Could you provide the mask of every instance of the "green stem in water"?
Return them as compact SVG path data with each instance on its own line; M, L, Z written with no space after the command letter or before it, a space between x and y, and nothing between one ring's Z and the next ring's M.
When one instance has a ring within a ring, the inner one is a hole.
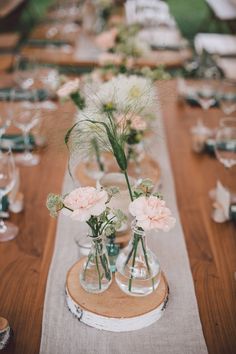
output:
M97 246L95 246L96 248L95 257L95 261L98 274L99 288L100 291L101 289L101 276L98 263L98 257L97 259L98 255L98 251Z
M132 264L131 276L130 276L128 288L131 293L132 285L133 273L133 269L135 265L137 251L139 239L139 236L136 237L134 234L134 246L133 244L134 251L133 255Z
M146 248L144 244L144 242L142 238L141 237L141 242L144 255L145 261L149 274L150 276L150 268L147 255ZM154 280L152 276L151 281L152 279L152 286L154 292Z
M86 276L86 273L88 265L92 257L92 254L89 254L88 257L84 270L83 276L83 280L85 280Z
M100 171L104 172L104 166L101 160L101 157L99 147L97 143L97 141L94 137L94 139L92 139L92 144L94 148L97 164L98 164Z

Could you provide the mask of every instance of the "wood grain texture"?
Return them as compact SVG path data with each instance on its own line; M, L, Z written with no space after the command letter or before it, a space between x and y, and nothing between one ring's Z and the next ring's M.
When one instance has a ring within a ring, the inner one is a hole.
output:
M115 318L130 318L143 315L154 310L162 304L168 295L168 285L163 272L160 277L160 283L157 289L149 295L144 297L129 296L120 290L114 278L111 285L105 292L98 294L87 293L81 286L79 280L79 275L82 270L84 263L86 262L86 258L81 258L78 262L74 264L68 272L67 275L66 285L68 293L75 303L79 305L79 307L89 312L106 317Z
M191 151L191 141L190 128L195 124L197 119L203 112L198 108L192 108L186 105L180 105L176 98L176 82L169 82L160 85L159 91L161 95L161 101L167 135L169 151L174 175L178 206L185 236L201 319L204 334L208 348L210 354L235 353L236 343L236 325L235 321L236 315L236 283L235 279L236 261L236 226L231 222L217 225L211 218L211 202L208 196L209 190L215 187L217 178L221 179L224 184L236 190L236 168L226 172L223 167L215 158L208 155L198 155ZM206 124L212 127L217 127L219 119L223 114L217 109L211 109L207 115Z
M49 144L44 150L40 151L41 161L37 167L21 167L21 189L24 194L25 199L24 212L11 216L11 221L19 226L20 232L15 240L8 242L0 243L0 315L7 318L15 334L8 348L7 353L28 354L38 353L40 342L43 305L47 276L53 250L56 227L56 220L49 217L45 204L48 192L60 193L67 162L67 152L63 142L64 135L71 123L73 107L65 105L55 112L45 114L43 127Z
M99 66L99 54L101 52L94 43L94 37L87 35L85 35L81 32L77 42L77 47L76 49L71 46L70 48L53 47L48 46L40 48L29 45L25 45L21 50L21 54L30 60L35 59L39 62L65 66L69 65L78 66ZM181 67L184 63L184 62L192 57L192 51L189 49L183 49L178 51L162 50L151 51L149 55L145 57L134 59L134 65L138 67L148 66L151 67L162 65L169 68ZM81 38L81 42L86 43L81 46L79 38Z
M236 228L232 223L216 224L210 219L211 205L208 195L208 191L215 186L216 180L219 176L226 185L235 184L235 170L227 175L220 163L206 155L195 155L190 148L191 144L189 130L201 113L200 109L179 105L176 98L175 81L162 83L160 88L161 102L167 134L167 138L175 181L177 200L185 235L204 334L210 354L234 353L236 345L235 304L236 284L234 274L236 270ZM41 154L42 159L40 165L32 168L21 168L22 190L25 196L25 211L21 214L16 215L11 219L20 226L20 233L14 241L0 244L0 315L7 318L15 333L14 339L6 352L10 354L33 354L39 351L43 305L48 270L53 250L56 227L56 221L50 218L45 207L45 198L49 191L60 192L66 165L66 151L63 145L63 137L66 127L70 125L70 121L72 106L65 105L45 120L45 130L49 139L48 147ZM207 119L210 125L216 126L221 115L220 110L212 109L209 113Z

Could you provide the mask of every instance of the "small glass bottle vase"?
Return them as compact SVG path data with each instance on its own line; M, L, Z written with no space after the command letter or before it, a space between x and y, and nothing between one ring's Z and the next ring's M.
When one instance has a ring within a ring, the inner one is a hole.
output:
M117 271L115 275L116 282L122 291L129 295L138 296L146 296L156 290L160 282L161 271L159 263L155 254L150 250L148 248L146 244L146 238L145 231L133 224L132 229L132 237L127 247L121 250L116 263Z
M105 291L110 285L112 281L112 274L110 269L110 265L107 251L105 243L102 235L96 236L98 237L91 236L91 248L87 258L84 263L83 268L80 274L80 283L84 290L91 293L101 293Z

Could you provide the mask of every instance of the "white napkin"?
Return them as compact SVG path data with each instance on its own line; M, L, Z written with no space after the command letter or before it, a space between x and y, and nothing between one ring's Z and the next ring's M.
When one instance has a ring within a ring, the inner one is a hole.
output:
M229 214L230 202L231 198L230 193L222 184L220 181L217 181L217 185L215 190L211 191L210 192L210 197L214 200L213 207L212 217L214 221L218 223L222 223L228 220L229 220Z
M194 42L195 48L198 54L201 54L204 49L209 53L212 54L217 54L222 56L225 55L236 55L236 36L234 35L221 34L209 33L211 34L205 33L200 33L195 36Z

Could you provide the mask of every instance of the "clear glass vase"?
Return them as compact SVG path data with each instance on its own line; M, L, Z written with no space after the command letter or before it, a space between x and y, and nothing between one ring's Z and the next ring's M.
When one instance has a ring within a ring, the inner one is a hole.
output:
M153 292L159 286L161 273L159 262L156 256L146 245L146 236L145 231L133 224L132 227L132 237L127 247L121 250L116 262L117 271L115 275L116 282L122 291L129 295L138 296L146 296Z
M96 156L92 155L93 156L89 156L89 158L85 161L85 165L86 171L87 176L95 180L99 180L104 174L104 161L102 157L101 157L99 161L98 161Z
M141 142L134 144L127 144L127 156L129 167L129 172L130 172L132 176L138 177L142 174L142 170L141 165L143 158L144 160L145 154L144 145L142 141Z
M96 236L98 237L91 236L91 248L87 258L84 263L83 268L80 274L80 283L84 290L91 293L100 293L105 291L110 285L112 281L112 273L111 273L109 260L106 246L102 235Z

